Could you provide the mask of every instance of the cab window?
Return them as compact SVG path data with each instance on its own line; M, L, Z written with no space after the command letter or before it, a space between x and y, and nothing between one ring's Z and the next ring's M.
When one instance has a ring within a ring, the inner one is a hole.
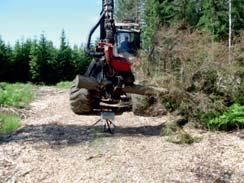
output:
M136 55L137 51L140 47L140 38L139 33L131 32L133 33L125 32L120 32L118 33L117 34L117 51L119 54L122 53L127 53L131 54Z

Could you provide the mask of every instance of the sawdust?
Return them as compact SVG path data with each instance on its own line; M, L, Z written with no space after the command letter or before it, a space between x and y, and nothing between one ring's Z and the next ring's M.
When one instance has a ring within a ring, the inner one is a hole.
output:
M164 182L232 182L237 183L244 182L244 142L239 133L218 133L206 132L194 129L184 129L188 132L202 137L202 141L191 145L177 145L166 141L166 138L159 135L164 122L168 121L169 117L165 116L160 118L150 118L134 116L132 113L126 113L121 116L116 117L115 123L117 127L114 135L111 135L102 133L102 126L98 126L90 129L88 128L100 117L94 116L77 116L72 113L69 107L68 96L68 91L45 87L41 87L38 92L39 96L31 105L28 117L23 120L23 128L19 130L14 134L6 138L0 145L0 183L34 183L39 182L50 183L109 182L145 182L147 183Z

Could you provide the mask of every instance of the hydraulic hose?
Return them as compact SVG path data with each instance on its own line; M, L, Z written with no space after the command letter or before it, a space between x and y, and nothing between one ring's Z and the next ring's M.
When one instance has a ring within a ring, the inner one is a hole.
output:
M104 10L101 14L101 15L97 23L96 24L91 30L88 37L86 48L85 52L90 56L93 57L99 57L104 56L104 52L98 52L91 50L91 39L93 34L98 27L101 23L101 22L104 18L105 14Z

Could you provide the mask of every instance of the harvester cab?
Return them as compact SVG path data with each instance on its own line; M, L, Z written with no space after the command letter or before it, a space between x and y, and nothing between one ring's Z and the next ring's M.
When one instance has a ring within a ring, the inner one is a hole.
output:
M140 28L139 24L135 23L117 23L115 24L116 28L116 34L114 54L122 57L126 57L123 55L127 55L131 57L136 57L140 48Z
M102 0L102 12L100 13L100 17L97 23L91 30L88 37L87 46L86 50L87 54L93 57L100 57L106 54L105 52L106 52L105 48L108 47L113 47L113 53L115 57L119 54L124 53L126 52L132 56L136 55L138 50L140 47L140 24L136 23L131 20L124 20L123 22L119 23L115 23L114 16L114 0ZM91 40L92 36L94 33L100 26L100 37L95 50L91 50Z
M115 39L114 50L113 52L115 56L125 58L129 63L133 64L138 57L140 53L139 54L140 44L140 31L139 24L133 23L116 23L116 30Z

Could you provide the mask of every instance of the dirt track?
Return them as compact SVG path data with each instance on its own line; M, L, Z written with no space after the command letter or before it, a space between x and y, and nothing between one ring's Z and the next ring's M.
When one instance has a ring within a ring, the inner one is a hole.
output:
M77 116L72 113L69 108L68 97L67 91L59 90L46 87L41 87L38 92L39 96L37 100L32 103L27 118L23 121L24 127L15 134L8 137L0 144L0 183L42 183L40 182L50 183L109 182L143 182L147 183L162 182L244 182L244 140L239 138L237 133L228 134L224 133L213 133L187 129L191 133L193 133L204 138L201 142L190 145L178 145L167 142L165 137L160 137L160 130L163 124L169 120L168 116L161 118L152 118L136 117L131 113L127 113L117 117L115 123L117 126L115 135L103 134L101 126L88 130L88 127L99 118L95 116Z

